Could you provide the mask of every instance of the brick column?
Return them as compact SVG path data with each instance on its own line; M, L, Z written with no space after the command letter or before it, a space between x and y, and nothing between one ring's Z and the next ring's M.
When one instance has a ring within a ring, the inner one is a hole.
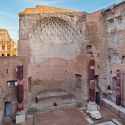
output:
M116 70L116 105L120 106L121 104L121 71L120 70Z
M17 105L17 109L18 111L22 111L24 108L23 100L24 96L24 87L23 74L23 65L18 65L17 68L17 83L18 81L17 90L17 101L18 101Z
M91 102L95 102L95 60L93 59L91 59L89 65L89 77L88 75L89 79L89 101Z

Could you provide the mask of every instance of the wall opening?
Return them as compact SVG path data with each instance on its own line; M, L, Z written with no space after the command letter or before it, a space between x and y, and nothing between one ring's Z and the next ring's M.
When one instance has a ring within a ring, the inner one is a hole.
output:
M4 54L1 55L4 56Z
M28 91L30 94L31 90L31 85L32 87L31 82L32 84L31 79L33 78L29 77L28 80Z
M113 17L112 19L108 20L108 25L109 27L113 27L114 21Z
M81 89L81 75L79 74L75 74L75 86L76 88Z
M108 56L108 62L111 63L111 56Z
M2 50L6 49L5 48L5 45L2 45Z
M6 73L8 73L8 69L6 69Z
M111 87L112 91L116 91L116 81L117 81L116 77L113 77L112 79L112 83Z
M12 117L12 102L8 101L7 101L5 102L4 103L4 113L5 117Z
M97 86L99 85L99 75L95 75L95 78Z
M119 24L123 23L122 22L122 16L121 15L117 17L116 17L118 25Z
M9 85L7 86L10 87L15 88L17 85L17 80L10 80L5 82Z
M122 62L120 63L125 64L125 56L122 56Z
M100 105L100 102L101 98L100 94L99 81L99 75L95 75L96 85L96 101L95 99L96 103L96 104Z
M91 45L87 45L86 48L86 54L92 54L92 46Z

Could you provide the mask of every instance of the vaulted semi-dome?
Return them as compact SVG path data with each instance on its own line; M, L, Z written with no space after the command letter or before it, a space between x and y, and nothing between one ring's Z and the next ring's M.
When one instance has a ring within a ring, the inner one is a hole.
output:
M73 27L72 26L70 23L64 20L57 17L46 17L43 19L38 22L37 21L37 25L35 25L34 30L35 37L41 37L38 39L41 39L41 42L46 43L44 44L50 43L48 44L53 43L57 44L60 43L58 44L63 43L70 43L78 39L78 36L80 39L79 32L80 31L78 31Z

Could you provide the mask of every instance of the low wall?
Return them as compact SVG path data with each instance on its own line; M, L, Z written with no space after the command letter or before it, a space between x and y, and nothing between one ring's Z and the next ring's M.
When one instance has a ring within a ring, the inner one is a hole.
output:
M101 101L101 105L105 107L109 110L114 113L120 118L125 121L125 108L121 106L117 106L115 103L110 101L111 100L106 99L102 99Z

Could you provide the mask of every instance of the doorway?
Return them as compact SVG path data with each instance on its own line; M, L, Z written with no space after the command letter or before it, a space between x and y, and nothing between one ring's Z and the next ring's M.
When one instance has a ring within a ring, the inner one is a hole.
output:
M95 97L96 104L100 105L101 98L100 93L99 80L99 75L95 75L96 85L96 99Z
M81 75L79 74L75 74L75 84L76 88L81 89Z
M4 113L5 117L11 117L12 115L12 102L6 101L8 102L4 102L4 108L5 106L4 110L5 108Z

